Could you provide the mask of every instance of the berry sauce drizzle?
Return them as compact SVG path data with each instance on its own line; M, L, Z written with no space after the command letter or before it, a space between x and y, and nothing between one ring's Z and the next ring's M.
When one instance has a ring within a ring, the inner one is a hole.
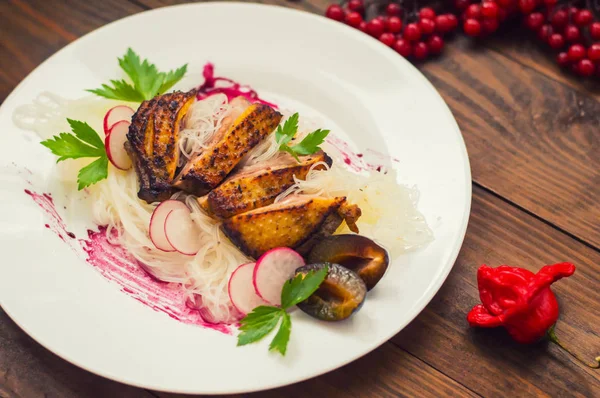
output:
M201 315L200 311L189 307L186 302L184 293L178 284L172 284L160 281L145 272L142 265L121 246L110 243L107 234L106 227L100 227L98 231L88 230L86 239L78 239L72 232L68 231L65 223L56 209L54 201L51 195L47 193L37 193L27 189L25 191L46 215L46 222L45 227L52 231L62 240L78 253L84 252L86 262L94 267L104 278L118 286L120 290L141 303L178 321L188 324L206 327L227 334L232 334L231 328L227 325L207 322Z
M258 96L258 93L249 86L241 84L231 79L223 77L215 77L214 72L214 65L211 63L207 63L203 69L203 76L205 80L203 84L198 87L197 99L200 100L219 93L225 94L229 101L236 97L241 96L247 99L251 102L258 102L272 107L278 109L278 105L265 101ZM220 82L222 84L217 87L217 86Z

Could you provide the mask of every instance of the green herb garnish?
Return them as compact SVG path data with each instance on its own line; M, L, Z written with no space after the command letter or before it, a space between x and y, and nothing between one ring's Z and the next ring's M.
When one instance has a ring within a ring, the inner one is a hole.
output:
M254 309L253 311L240 321L240 332L237 345L240 346L259 341L272 331L280 323L279 329L269 347L269 350L278 351L281 355L285 355L291 331L291 319L287 310L310 297L318 288L327 276L328 267L326 266L317 271L309 271L305 275L299 274L285 283L282 289L281 298L281 308L270 306L260 306Z
M277 142L280 144L279 150L286 152L293 156L298 162L299 160L298 155L304 156L316 153L320 149L319 147L331 131L319 129L309 134L298 144L290 146L288 144L296 134L298 129L298 120L299 116L296 112L286 120L283 126L279 125L275 133Z
M111 85L102 84L102 88L86 90L99 96L107 98L132 102L141 102L145 100L149 100L159 94L163 94L184 77L187 70L187 63L178 69L167 72L159 72L156 66L145 59L142 62L139 57L130 47L122 58L118 59L120 66L130 78L133 85L124 80L110 80Z
M89 158L97 158L96 160L81 169L78 174L78 189L80 190L106 178L108 171L108 159L103 141L95 130L90 127L87 123L70 119L67 120L71 127L72 133L62 133L40 143L51 150L53 154L59 156L57 163L68 159Z

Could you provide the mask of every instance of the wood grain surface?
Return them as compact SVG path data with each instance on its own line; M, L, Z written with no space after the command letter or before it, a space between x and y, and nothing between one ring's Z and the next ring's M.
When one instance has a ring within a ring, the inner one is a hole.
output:
M335 397L450 396L600 396L600 376L572 361L555 347L542 344L524 346L514 343L503 330L472 330L467 327L466 312L478 301L475 272L480 263L517 265L533 270L551 262L572 261L579 267L574 276L555 285L562 309L556 332L578 352L590 358L600 353L600 221L600 207L596 204L600 195L600 104L597 86L562 73L551 58L534 40L523 39L523 32L506 31L479 44L458 36L448 45L443 56L418 66L445 98L461 127L469 151L474 183L472 212L465 242L452 273L430 305L402 332L370 354L338 370L302 383L250 396L331 396ZM68 43L106 23L146 10L185 2L177 0L0 0L0 102L36 66ZM173 395L141 390L95 376L55 356L26 335L0 309L0 397L169 397ZM262 2L322 13L329 1L323 0L295 1L269 0Z

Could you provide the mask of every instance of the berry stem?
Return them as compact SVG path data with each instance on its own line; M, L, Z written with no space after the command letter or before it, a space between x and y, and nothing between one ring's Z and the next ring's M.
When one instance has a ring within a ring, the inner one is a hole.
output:
M595 363L591 364L582 359L579 355L573 352L568 348L567 348L560 342L555 333L555 325L552 325L548 330L546 335L546 339L552 343L555 344L572 357L582 364L590 368L595 369L600 369L600 356L595 358Z

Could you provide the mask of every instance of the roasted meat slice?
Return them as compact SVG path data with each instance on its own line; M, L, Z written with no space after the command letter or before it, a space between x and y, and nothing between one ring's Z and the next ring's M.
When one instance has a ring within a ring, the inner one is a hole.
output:
M178 138L181 121L194 100L196 92L192 91L185 93L179 91L158 96L151 100L143 102L133 116L131 125L127 136L128 140L125 147L133 161L140 185L138 197L149 203L168 199L172 192L171 184L174 178L179 157Z
M208 212L220 218L228 218L241 213L271 204L278 195L294 184L294 176L299 179L305 179L308 172L312 166L320 162L331 166L332 162L331 158L322 150L312 155L300 157L300 161L296 161L292 156L284 152L280 152L277 157L267 162L245 167L231 175L220 185L205 196L199 199L200 205ZM316 165L317 169L326 167L323 165Z
M306 255L318 239L332 234L341 224L347 214L352 214L353 218L349 221L357 233L355 222L360 214L360 209L355 205L348 204L345 197L325 198L306 198L298 196L292 196L288 200L233 216L223 222L222 229L232 242L244 253L256 259L266 251L276 247L290 247Z
M246 153L260 142L276 128L282 117L280 113L267 105L255 103L251 104L241 96L231 101L232 111L223 121L219 130L204 150L189 161L184 167L176 179L174 186L198 196L204 195L221 183L239 162Z

